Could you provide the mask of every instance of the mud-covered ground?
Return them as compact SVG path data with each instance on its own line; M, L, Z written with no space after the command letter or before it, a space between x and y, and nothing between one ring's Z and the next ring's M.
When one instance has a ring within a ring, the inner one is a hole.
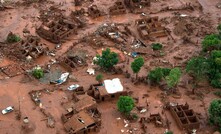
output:
M128 9L126 14L112 16L108 14L108 9L114 2L114 0L94 0L94 2L86 2L81 5L85 9L92 4L96 4L100 10L104 12L105 15L99 18L91 19L87 14L83 15L87 26L78 30L76 35L72 35L63 43L60 49L55 51L55 57L45 55L34 61L34 64L43 65L47 64L51 59L55 59L63 54L75 43L79 40L90 35L101 25L105 23L122 23L129 24L132 31L135 37L141 39L146 45L150 52L141 56L145 58L145 65L139 73L140 77L146 76L149 71L156 67L173 67L178 66L184 69L186 61L200 52L201 48L201 41L205 35L215 32L217 24L221 23L221 9L216 8L216 4L221 1L217 0L152 0L151 7L145 8L144 12L148 16L158 16L161 24L171 31L171 35L166 37L158 38L152 41L144 40L140 38L135 25L135 20L144 17L140 14L130 13ZM45 88L50 89L65 89L72 84L78 84L83 86L87 90L91 84L96 83L95 76L89 75L86 71L91 65L93 57L97 55L97 50L109 46L114 47L116 43L103 39L102 40L107 42L102 46L94 46L89 43L79 43L73 47L76 51L83 50L88 55L87 60L88 66L79 67L73 70L72 75L77 79L77 83L69 80L64 84L58 87L40 82L35 79L24 82L25 75L21 75L14 77L0 80L0 109L4 109L8 106L15 106L15 111L6 115L0 115L0 134L46 134L61 134L66 133L61 120L61 115L64 111L61 102L65 101L66 95L62 90L57 90L50 94L44 94L42 98L44 108L51 113L55 120L55 127L51 128L47 127L45 118L38 107L33 103L28 93L32 90L40 90ZM8 4L4 10L0 11L0 43L4 43L10 31L19 35L23 38L23 28L28 29L32 35L37 35L35 29L41 25L42 21L40 17L41 12L46 12L50 6L55 6L60 9L63 14L67 16L72 12L81 7L74 7L73 0L55 0L51 2L47 0L42 2L27 4L20 1L16 1ZM170 129L176 134L181 134L185 133L177 125L174 119L168 110L162 113L164 103L162 99L163 90L158 87L153 87L146 84L139 84L135 85L131 82L131 78L127 78L122 74L112 74L103 72L104 79L119 78L127 90L132 92L131 96L135 98L139 98L139 102L135 105L145 106L148 102L147 112L140 114L139 111L133 110L141 117L149 116L151 114L158 113L162 114L163 119L168 119L170 128L160 127L156 127L152 122L147 125L147 134L163 134L166 129ZM211 101L217 97L212 93L216 90L204 83L197 90L196 96L191 94L191 85L187 84L190 79L184 72L178 90L182 94L180 98L170 95L166 97L167 101L183 104L188 103L193 110L199 115L201 124L200 128L196 134L211 134L215 131L213 127L209 126L208 119L207 110ZM129 127L125 127L124 118L117 110L116 104L117 99L110 101L98 103L98 108L102 114L102 123L99 134L121 134L123 129L125 132L130 129L134 129L133 134L143 134L139 121L131 122ZM16 120L16 114L19 108L20 101L21 118L29 117L32 127L29 132L22 128L23 120ZM0 46L0 67L2 67L21 62L9 59ZM150 45L153 42L159 42L163 44L163 55L153 52ZM135 77L130 68L130 64L123 62L118 65L124 65L123 70L127 70L133 78ZM50 50L54 50L56 44L50 42L42 38L40 41L46 44ZM187 3L191 3L196 9L192 10L179 9ZM133 59L131 56L123 55L132 63ZM178 10L169 10L161 11L167 7ZM179 17L179 14L185 14L187 17ZM54 65L64 71L66 71L58 65ZM96 70L96 75L100 72ZM120 121L116 119L120 117Z

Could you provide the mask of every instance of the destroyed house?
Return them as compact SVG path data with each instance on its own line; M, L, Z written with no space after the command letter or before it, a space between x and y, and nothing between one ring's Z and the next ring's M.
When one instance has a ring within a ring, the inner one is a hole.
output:
M126 9L123 3L124 2L118 1L114 3L114 5L109 8L109 14L112 15L125 14L126 13Z
M198 129L200 127L200 123L198 118L195 112L191 109L189 109L189 105L186 103L187 104L183 105L170 106L170 111L173 117L176 121L178 125L181 129L191 130L194 129Z
M64 42L65 39L76 32L77 27L78 27L80 22L70 21L65 19L61 19L57 21L52 21L44 25L43 23L36 31L38 34L40 36L45 39L50 41L54 43L59 43Z
M92 97L85 94L83 95L76 95L76 96L73 100L68 102L64 104L63 105L63 106L65 109L69 114L70 115L71 113L74 114L86 109L89 109L96 108L96 104L97 104L95 99Z
M58 60L61 66L62 66L68 70L68 71L72 71L72 69L82 66L86 65L87 64L85 58L86 58L85 56L87 55L81 55L77 53L73 53L73 51L71 50L69 51L68 51L66 56L61 56L63 57L58 58Z
M158 19L158 16L154 17L152 17L141 19L136 20L137 29L139 34L141 37L141 38L145 39L154 38L160 37L167 36L166 28L161 26L161 24Z
M124 3L133 13L135 9L141 9L145 7L150 7L150 0L124 0Z
M94 132L98 131L99 125L100 127L101 122L100 118L95 118L97 117L93 116L93 112L92 115L89 113L85 111L82 111L78 113L73 115L64 125L65 130L70 134L85 134L89 132Z
M100 10L98 9L97 5L90 5L92 6L88 7L88 12L89 16L93 17L91 18L96 18L102 16L102 14Z
M18 43L14 44L13 43L12 49L8 50L10 51L10 56L13 56L20 60L25 60L29 58L34 59L38 58L39 57L45 53L49 48L44 44L40 43L40 38L39 38L35 36L30 36L25 40L23 40Z
M115 79L109 80L104 80L104 84L97 84L91 85L88 91L88 95L93 96L96 100L101 101L109 100L113 98L118 98L120 96L127 95L127 92L123 87L120 81L120 79L116 78Z

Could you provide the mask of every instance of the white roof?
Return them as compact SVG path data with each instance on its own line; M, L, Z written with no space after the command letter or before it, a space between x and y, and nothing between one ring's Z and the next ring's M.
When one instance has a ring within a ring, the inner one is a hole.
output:
M123 87L121 83L119 78L115 78L111 80L104 80L105 89L106 89L108 93L114 93L123 91Z

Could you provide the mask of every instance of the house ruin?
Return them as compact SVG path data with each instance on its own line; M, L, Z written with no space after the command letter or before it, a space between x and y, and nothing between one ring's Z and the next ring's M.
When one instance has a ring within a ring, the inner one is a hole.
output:
M123 2L118 0L118 1L115 2L109 9L109 13L110 15L114 15L125 14L126 13L126 9Z
M8 51L8 55L9 57L24 61L30 59L36 59L47 52L50 49L46 46L47 45L40 42L40 38L39 38L35 36L30 36L25 40L23 40L18 43L13 44L8 48L12 48Z
M154 16L156 17L150 17L136 20L137 30L141 38L147 40L145 39L156 38L166 36L167 36L166 28L162 26L160 22L159 23L159 19L158 16Z
M76 32L77 28L79 28L83 26L83 22L76 17L69 19L61 18L55 21L52 21L45 24L42 24L36 31L38 35L45 39L50 41L54 43L60 43L64 42L66 38L75 33L76 35L77 31Z
M96 111L82 111L72 116L64 125L65 130L70 134L87 134L89 132L97 132L99 128L100 124L101 126L101 121L99 116L96 112ZM92 112L94 113L91 113Z
M187 104L183 105L170 106L170 111L172 115L175 119L178 125L181 129L191 130L194 129L198 129L200 127L200 123L198 118L195 112L191 109L189 109L189 105L186 103Z
M150 7L150 0L124 0L124 4L129 8L131 12L142 12L138 10L142 9L146 7Z

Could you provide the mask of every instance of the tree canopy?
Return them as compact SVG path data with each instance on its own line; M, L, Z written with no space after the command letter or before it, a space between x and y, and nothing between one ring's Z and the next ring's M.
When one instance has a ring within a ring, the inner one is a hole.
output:
M130 114L131 111L134 107L135 106L133 98L132 98L129 96L120 96L119 101L118 99L117 106L119 111L125 114Z
M141 57L136 58L131 64L131 67L134 73L138 73L143 65L144 65L144 59Z
M173 68L170 72L168 76L166 76L166 82L169 88L172 88L177 85L179 81L181 76L181 72L180 68Z
M168 74L169 76L169 72L172 70L168 68L162 68L158 67L150 71L147 77L151 82L151 83L155 83L157 84L163 79L161 78L165 78Z
M219 100L213 100L210 105L209 108L208 113L209 111L209 120L211 124L218 126L221 131L221 99L217 99Z
M196 83L196 84L206 76L208 72L209 68L209 63L208 65L207 59L206 59L203 57L193 57L195 58L191 58L188 62L186 68L186 72L188 73L192 76L193 76Z
M219 50L221 49L221 40L219 39L219 35L215 34L210 34L212 35L208 35L203 39L202 43L202 47L204 51Z
M99 55L96 56L96 60L93 61L94 63L98 65L103 69L107 70L111 68L118 63L119 59L118 61L118 56L115 52L111 52L111 51L108 47L106 50L102 51L102 55L101 56Z

